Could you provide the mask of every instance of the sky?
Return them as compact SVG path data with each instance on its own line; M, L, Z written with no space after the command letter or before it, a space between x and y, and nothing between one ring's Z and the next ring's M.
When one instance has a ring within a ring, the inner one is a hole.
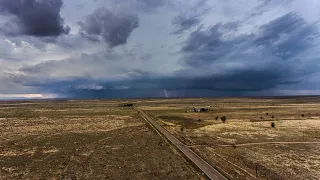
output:
M0 0L0 99L13 98L131 98L154 97L202 97L235 96L320 95L320 1L316 0L172 0L13 0Z

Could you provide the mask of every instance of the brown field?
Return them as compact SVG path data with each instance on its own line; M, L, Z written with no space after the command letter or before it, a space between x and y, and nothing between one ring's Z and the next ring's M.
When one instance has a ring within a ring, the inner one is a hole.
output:
M134 109L127 107L118 107L126 100L89 100L69 101L0 101L0 179L174 179L203 179L198 170L149 126ZM193 99L156 99L130 100L137 108L141 109L154 119L230 179L262 179L320 179L320 97L297 97L295 98L220 98L212 99L203 98ZM193 112L193 108L208 108L209 112ZM227 118L225 124L220 120L223 115ZM275 128L271 127L271 122L275 122Z
M183 157L160 136L150 128L133 108L119 107L120 101L92 101L0 101L0 179L6 180L11 179L162 179L198 179L202 178Z
M160 124L172 133L215 167L231 179L256 179L256 175L260 179L320 179L320 97L297 97L295 98L234 98L200 99L174 99L146 101L139 104L140 107ZM209 112L193 112L193 108L203 108L209 108ZM224 124L220 118L225 115L227 119ZM273 121L275 125L274 129L270 126ZM215 117L219 117L217 121Z

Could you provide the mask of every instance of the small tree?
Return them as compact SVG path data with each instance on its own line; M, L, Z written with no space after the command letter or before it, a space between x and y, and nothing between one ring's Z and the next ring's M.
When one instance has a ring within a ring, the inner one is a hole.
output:
M306 115L302 114L301 116L304 117Z
M225 123L226 119L226 117L224 116L220 118L222 119L221 120Z
M264 117L260 117L261 121L263 118Z
M274 118L274 116L271 117Z
M269 115L269 113L266 113L266 115Z
M182 133L184 130L184 128L182 127L180 129Z
M219 118L220 117L216 116L215 120L218 120Z
M273 128L275 128L275 123L273 121L271 124L272 129Z

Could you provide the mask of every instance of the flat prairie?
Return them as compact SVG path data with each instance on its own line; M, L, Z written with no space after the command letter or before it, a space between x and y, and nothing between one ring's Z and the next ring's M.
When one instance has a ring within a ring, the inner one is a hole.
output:
M256 98L219 98L209 99L205 98L191 99L181 99L151 100L139 103L139 106L159 123L210 163L224 174L231 179L292 179L320 179L320 97L294 97L262 98ZM202 108L208 109L208 112L197 112ZM220 118L224 116L226 117L225 123Z
M299 179L320 179L320 97L305 97L251 98L204 98L160 99L102 100L66 100L0 101L0 179L175 179L205 179L196 168L145 121L134 109L141 109L229 179ZM133 103L135 108L118 106L129 102ZM209 109L205 112L199 112L200 108ZM227 120L222 121L223 117Z
M143 120L134 109L127 107L119 107L122 101L100 100L81 100L39 101L0 101L0 179L95 179L162 179L201 179L202 177L187 161Z

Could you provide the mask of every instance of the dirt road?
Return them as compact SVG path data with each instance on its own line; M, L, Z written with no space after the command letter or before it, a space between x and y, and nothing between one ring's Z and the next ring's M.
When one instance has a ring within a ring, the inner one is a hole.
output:
M141 110L137 109L137 110L148 123L152 126L160 133L165 137L178 149L191 161L200 169L201 169L206 176L211 179L216 180L225 180L226 178L214 168L204 160L195 153L188 147L172 135L172 134L162 127L156 122Z
M275 144L320 144L320 142L262 142L260 143L245 143L241 144L229 145L219 145L217 146L226 147L235 147L233 146L239 147L244 146L259 145Z

